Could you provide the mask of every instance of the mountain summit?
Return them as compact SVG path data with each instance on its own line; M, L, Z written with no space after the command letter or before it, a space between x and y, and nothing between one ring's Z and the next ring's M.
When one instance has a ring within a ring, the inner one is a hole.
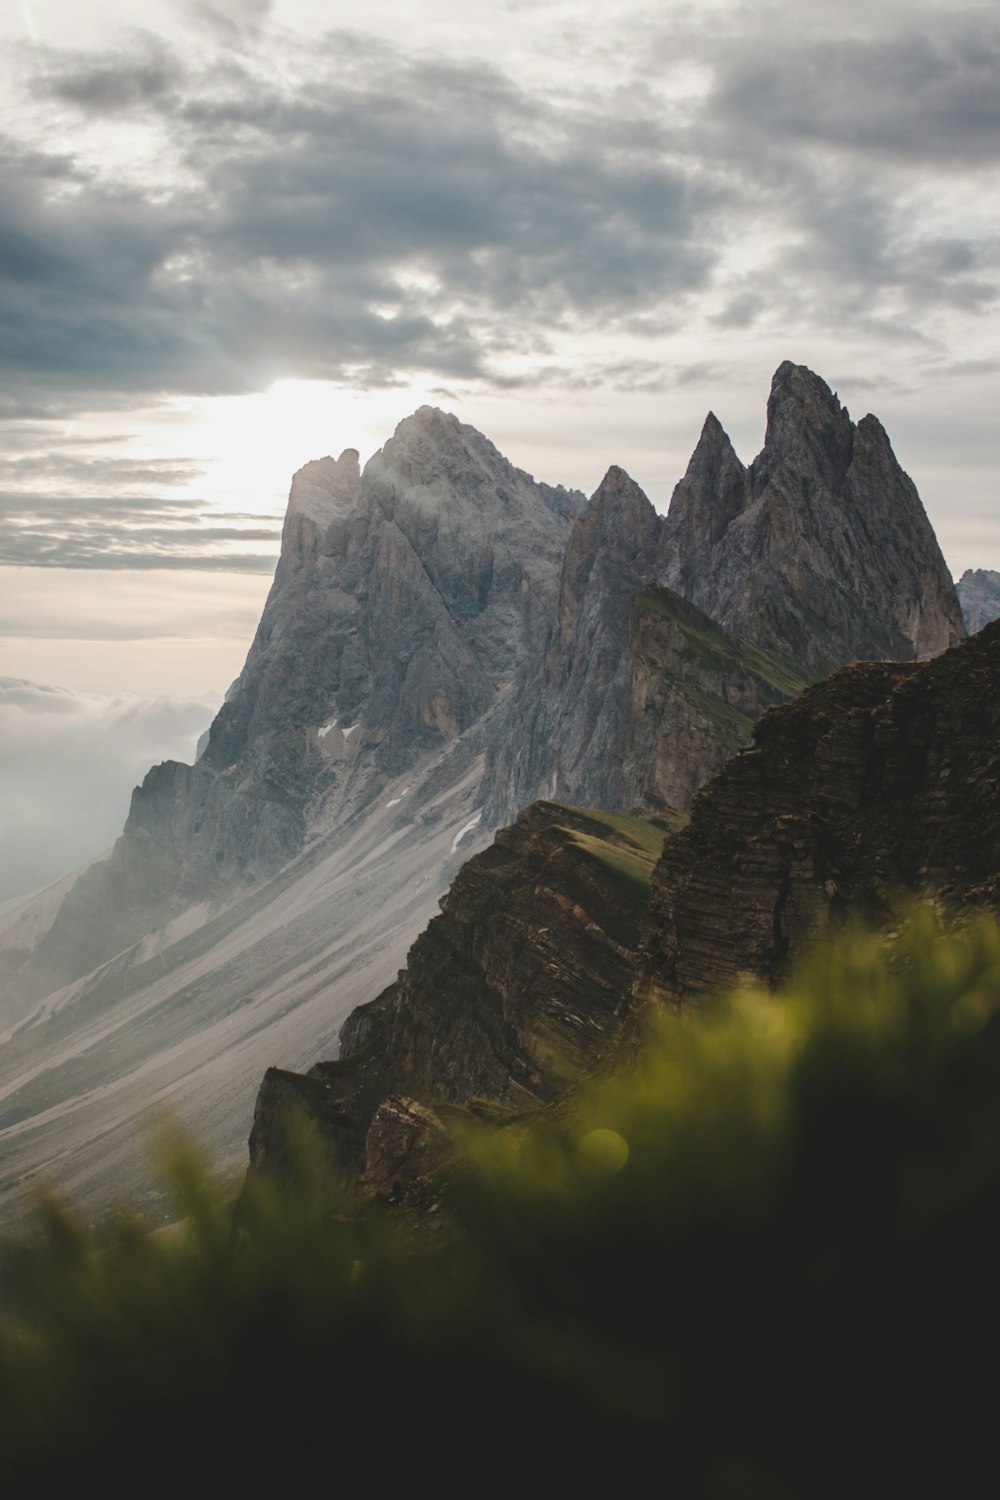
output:
M354 448L306 464L293 479L278 571L247 659L194 765L165 762L146 775L115 849L76 879L0 920L0 1134L0 1197L18 1194L44 1168L86 1198L144 1179L134 1117L153 1095L170 1101L214 1152L239 1160L258 1079L273 1062L295 1069L334 1051L345 1014L388 985L464 859L538 796L670 819L750 736L757 714L853 656L905 658L939 650L963 632L955 593L919 500L874 417L855 425L823 382L802 367L784 364L774 377L764 452L745 470L711 414L666 518L658 515L633 479L613 465L592 498L534 482L473 428L431 406L406 419L361 473Z
M808 368L785 361L776 371L770 392L764 449L748 469L743 469L719 423L710 416L685 475L674 492L663 533L657 568L658 579L709 613L720 625L767 648L791 655L817 677L853 659L912 659L937 654L965 636L954 586L915 487L896 460L883 426L870 414L855 425L830 388Z

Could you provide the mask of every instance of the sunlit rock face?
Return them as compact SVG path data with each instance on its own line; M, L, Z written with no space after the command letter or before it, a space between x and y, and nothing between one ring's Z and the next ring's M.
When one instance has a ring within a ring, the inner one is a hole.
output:
M356 450L307 464L293 479L276 577L243 672L231 689L195 767L169 762L153 769L134 794L129 820L113 854L79 881L17 981L22 994L42 994L110 957L200 899L217 899L275 873L315 837L326 836L370 805L389 781L435 750L446 756L435 788L460 777L487 735L491 712L508 694L516 666L534 649L543 649L554 625L563 552L582 495L540 484L508 462L484 436L437 409L424 407L405 421L360 475Z
M853 659L911 659L938 654L965 634L953 583L914 485L898 464L882 425L870 414L855 425L830 388L807 368L786 362L776 372L770 393L765 448L744 471L718 421L709 417L686 474L675 490L663 533L656 577L707 612L720 625L769 649L793 657L816 677Z
M956 586L967 631L971 636L993 620L1000 617L1000 572L984 569L967 569Z
M209 767L300 801L335 790L354 804L363 800L372 777L401 770L416 751L452 741L493 706L530 646L544 643L554 618L559 569L571 519L582 497L538 484L508 463L487 439L443 412L426 406L400 425L394 437L367 464L352 505L342 459L324 470L310 464L294 481L282 560L244 671L213 727L204 759Z

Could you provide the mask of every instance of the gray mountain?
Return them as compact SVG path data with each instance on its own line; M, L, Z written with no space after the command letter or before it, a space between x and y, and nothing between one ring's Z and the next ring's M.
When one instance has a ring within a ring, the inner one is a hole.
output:
M250 654L193 767L167 762L146 776L115 850L75 880L0 921L0 1197L21 1193L40 1169L93 1200L115 1183L144 1181L135 1114L150 1099L167 1100L221 1159L237 1160L258 1080L269 1063L293 1070L332 1053L347 1011L387 986L465 856L538 794L655 814L687 806L698 787L749 735L754 717L819 673L822 650L795 662L808 606L824 624L813 635L842 658L879 645L911 657L960 630L955 597L915 494L868 418L855 430L821 381L784 365L776 378L765 455L745 472L718 426L710 423L665 522L623 471L612 468L592 500L533 482L469 426L427 407L406 420L360 476L354 451L306 465L293 482L278 571ZM886 529L885 588L877 594L870 555L881 544L853 513L865 504ZM703 548L706 591L694 558Z
M956 586L965 625L969 635L976 633L993 620L1000 617L1000 572L986 569L967 569Z
M564 800L571 786L575 803L615 808L628 804L622 776L623 729L628 687L628 617L631 598L651 576L661 521L643 492L619 467L611 468L573 527L563 560L556 623L547 650L524 660L516 685L505 734L490 746L483 795L486 821L495 824L510 821L523 806L541 796Z
M773 378L764 451L747 470L712 413L664 518L659 517L633 480L613 467L574 526L563 566L556 628L547 652L521 668L506 736L490 746L482 795L488 822L509 822L530 800L543 798L648 812L687 808L695 792L735 749L749 742L752 721L761 710L855 658L906 659L939 653L965 634L955 589L916 490L896 461L882 426L870 415L855 426L825 383L805 368L785 363ZM750 667L751 646L768 654ZM682 601L698 607L699 621L680 607Z
M318 837L327 837L369 806L388 783L434 751L448 750L451 766L441 771L434 792L482 747L475 731L508 693L515 669L535 643L543 646L554 624L560 568L571 521L584 497L539 484L507 462L486 438L441 411L425 407L406 420L360 476L356 450L306 465L293 479L276 577L243 671L212 725L207 745L194 767L170 761L152 769L134 795L126 827L112 854L79 878L20 972L17 987L22 998L35 999L93 969L200 901L218 901L269 878Z
M764 647L794 657L816 678L853 659L911 659L938 654L965 635L953 584L914 484L898 465L883 426L870 414L855 425L830 388L807 368L786 362L778 368L772 384L764 449L748 469L743 469L718 421L710 414L686 473L674 493L663 530L657 578L701 607L721 626Z

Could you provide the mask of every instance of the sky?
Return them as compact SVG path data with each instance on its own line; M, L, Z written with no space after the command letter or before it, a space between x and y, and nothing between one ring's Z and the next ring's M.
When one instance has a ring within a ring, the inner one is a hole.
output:
M1000 567L1000 358L995 310L1000 277L1000 11L939 0L668 0L610 5L589 0L371 0L362 8L293 0L0 0L0 832L7 854L0 899L61 872L53 835L33 839L30 808L59 807L62 824L111 760L121 767L100 835L90 814L73 858L110 839L125 813L137 755L186 757L244 657L268 587L290 474L306 460L354 445L366 459L419 404L454 410L536 478L592 491L611 462L622 465L663 509L712 408L747 462L761 447L769 377L784 358L810 365L837 390L855 418L874 410L920 490L951 568Z

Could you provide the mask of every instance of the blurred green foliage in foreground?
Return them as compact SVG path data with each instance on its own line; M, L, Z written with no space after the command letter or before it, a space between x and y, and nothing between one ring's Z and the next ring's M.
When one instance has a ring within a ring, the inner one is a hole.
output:
M258 1182L245 1193L235 1234L230 1205L183 1145L164 1164L184 1225L168 1234L126 1217L92 1232L62 1203L41 1204L36 1234L4 1251L0 1340L0 1474L20 1496L98 1484L103 1494L295 1493L319 1464L333 1493L346 1486L377 1497L413 1483L441 1494L650 1494L726 1499L993 1494L1000 1338L1000 931L986 918L947 931L928 910L916 910L891 940L848 931L819 950L777 998L749 989L709 1002L699 1014L657 1017L641 1047L555 1113L508 1125L463 1125L438 1214L422 1220L347 1199L302 1142L295 1179L280 1190Z

